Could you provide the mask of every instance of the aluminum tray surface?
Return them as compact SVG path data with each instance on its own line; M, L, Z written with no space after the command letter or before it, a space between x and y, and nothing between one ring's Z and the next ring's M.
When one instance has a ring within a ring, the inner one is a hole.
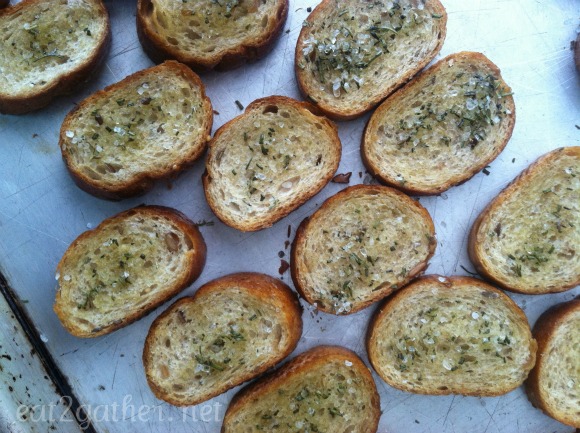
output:
M321 193L268 230L246 234L222 225L209 210L201 188L202 161L171 183L162 182L145 196L116 203L99 200L76 188L66 172L57 144L60 125L66 113L87 95L152 64L140 48L135 29L135 1L105 1L112 19L113 45L105 65L96 79L70 97L61 98L39 112L21 116L0 116L0 268L21 300L49 350L93 420L96 431L104 433L148 432L219 432L224 412L236 389L193 408L177 408L156 399L147 387L141 360L143 342L151 322L168 304L136 323L105 337L87 340L71 337L62 327L52 309L55 292L55 267L67 247L79 234L113 214L142 203L173 206L195 220L215 223L200 227L208 246L208 261L201 278L182 295L190 295L205 282L225 274L240 271L261 271L290 282L289 273L279 276L280 251L289 256L286 240L292 240L297 225L326 199L346 186L330 183ZM574 67L570 45L577 36L580 14L579 0L442 0L449 13L447 38L439 58L461 50L480 51L500 66L506 82L514 89L517 108L517 120L514 135L504 151L487 169L466 183L439 196L419 199L434 217L439 245L427 273L462 275L474 270L466 255L467 230L484 206L517 174L540 155L558 147L580 145L580 78ZM479 432L571 433L574 429L558 423L532 407L521 388L497 398L477 398L457 396L431 397L404 393L391 388L375 375L383 411L379 431L392 433ZM216 110L215 129L240 113L236 100L246 106L256 98L277 94L299 98L293 71L294 46L309 7L317 6L315 1L291 0L289 19L273 51L263 60L226 73L211 73L201 76ZM352 348L367 362L363 339L373 307L352 316L338 317L316 312L304 303L304 334L294 355L319 344L335 344ZM368 179L359 155L360 138L368 116L357 120L338 124L344 152L338 173L352 172L351 185ZM580 292L579 287L561 294L541 296L510 295L525 311L531 324L551 305L576 297ZM13 406L3 405L1 412Z

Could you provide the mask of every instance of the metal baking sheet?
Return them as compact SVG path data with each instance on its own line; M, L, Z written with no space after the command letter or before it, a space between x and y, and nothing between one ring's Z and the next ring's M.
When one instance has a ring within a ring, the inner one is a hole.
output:
M166 305L135 324L107 336L81 341L67 334L52 311L55 289L54 271L59 258L78 235L113 214L142 203L167 205L181 210L193 220L215 223L201 228L208 246L208 263L200 279L182 295L190 295L204 282L235 271L260 271L278 277L291 284L288 273L279 276L280 250L288 261L286 243L302 219L316 210L323 200L346 186L330 183L321 193L270 229L245 235L220 223L207 206L201 188L203 161L171 183L161 183L145 196L116 203L99 200L77 189L67 174L57 146L59 127L66 113L87 95L153 63L143 54L135 32L135 1L105 1L112 19L113 45L105 65L96 79L70 97L61 98L39 112L22 116L0 116L0 269L15 290L50 351L99 433L168 431L218 433L225 410L236 389L198 406L180 409L155 399L147 386L141 362L143 342L150 324ZM489 174L481 173L465 184L434 198L420 198L435 220L439 247L427 272L446 275L463 274L473 269L466 255L466 237L471 224L483 207L519 172L541 154L560 146L580 145L580 75L575 71L570 46L580 24L580 3L576 0L443 0L449 15L447 38L440 56L463 50L481 51L501 67L505 80L514 88L518 117L513 137L505 150L488 169ZM498 398L432 397L409 394L390 388L375 375L383 410L379 431L392 433L461 432L546 432L571 433L574 429L554 421L532 407L521 388ZM293 52L301 25L315 1L291 0L289 20L272 53L260 62L229 72L202 75L216 112L215 128L241 113L235 101L246 105L258 97L277 94L299 98L293 72ZM337 344L352 348L366 361L363 338L373 307L345 318L318 313L305 304L303 336L294 355L318 344ZM366 118L338 124L344 152L338 173L352 172L351 184L364 182L366 175L359 154L359 143ZM579 295L579 287L562 294L541 296L510 295L525 311L532 325L547 307ZM0 412L11 411L11 405L3 405Z

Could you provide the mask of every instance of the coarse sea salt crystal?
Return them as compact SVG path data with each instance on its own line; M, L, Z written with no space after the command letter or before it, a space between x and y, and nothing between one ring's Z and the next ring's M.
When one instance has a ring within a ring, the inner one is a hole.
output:
M73 131L67 130L65 133L65 135L69 138L73 138L75 134L74 133Z

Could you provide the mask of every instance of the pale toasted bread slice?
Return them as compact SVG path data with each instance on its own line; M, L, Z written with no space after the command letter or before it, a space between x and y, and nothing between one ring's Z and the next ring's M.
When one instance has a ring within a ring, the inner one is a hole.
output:
M174 61L169 61L160 65L136 73L94 94L83 101L67 115L61 127L59 143L65 163L73 179L80 188L98 197L113 200L117 200L141 194L149 190L156 180L173 176L192 165L203 153L209 140L213 119L212 105L198 76L184 65Z
M246 432L326 432L373 433L377 431L380 414L380 402L376 387L369 370L356 354L344 348L329 346L319 346L305 352L268 376L259 380L240 391L232 400L226 412L221 433Z
M205 174L203 179L205 194L209 205L218 218L228 225L242 231L254 231L269 227L318 193L331 179L338 167L341 155L341 145L336 126L324 117L317 115L311 105L287 97L273 96L254 101L246 109L244 113L221 127L210 142Z
M13 114L22 114L39 109L49 104L56 96L69 93L89 78L107 56L111 38L108 12L101 0L87 0L83 1L69 0L25 0L10 7L0 10L0 38L2 45L0 52L0 113Z
M80 235L68 248L57 267L57 277L58 285L54 309L64 327L72 334L78 337L95 337L112 332L137 320L190 285L201 273L205 263L206 247L203 238L195 225L181 213L173 209L157 206L144 206L128 210L105 220L97 227Z
M541 157L504 189L481 213L472 227L469 238L469 255L479 273L507 290L528 294L539 294L565 291L580 284L580 147L569 147L555 150Z
M511 90L503 80L499 69L481 53L462 52L446 57L387 99L373 114L366 127L361 150L364 163L371 173L387 184L398 188L408 193L424 195L438 194L469 179L495 159L504 148L511 136L515 122L515 106Z
M441 49L446 33L447 14L442 4L437 0L401 0L385 2L377 2L361 0L323 0L305 21L297 43L295 55L295 70L300 90L328 116L340 120L353 119L372 109L399 87L409 80L432 60Z
M199 404L261 374L288 356L295 348L302 334L301 308L296 295L282 282L266 275L253 273L239 273L220 278L201 287L193 297L180 299L153 322L147 337L143 354L143 362L149 386L157 397L178 406Z
M539 318L534 327L533 333L538 343L537 361L525 384L528 396L533 405L558 421L576 428L580 428L580 298L558 305L550 309Z
M198 71L213 69L222 70L235 68L248 61L253 61L263 57L272 49L283 28L287 18L289 5L288 0L197 0L185 1L163 0L139 0L137 7L137 31L144 50L153 61L158 62L168 59L175 59Z
M433 222L427 210L416 201L395 189L379 186L357 185L346 189L331 197L310 217L304 220L297 230L292 249L291 272L296 288L306 300L324 312L335 314L349 314L359 311L405 285L424 271L435 250L436 242Z
M480 280L468 277L451 277L429 276L421 278L395 294L379 309L369 328L367 339L367 349L370 361L376 371L389 385L407 392L435 395L456 394L476 396L493 396L505 394L522 384L535 363L536 343L532 336L525 314L510 298L501 291Z

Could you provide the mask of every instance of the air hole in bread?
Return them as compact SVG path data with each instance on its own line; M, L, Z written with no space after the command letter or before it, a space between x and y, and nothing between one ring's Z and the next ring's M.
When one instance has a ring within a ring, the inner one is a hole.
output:
M87 167L83 167L83 170L88 177L95 180L99 180L103 177L98 173L96 172L91 168Z
M322 130L325 128L319 123L316 123L315 125L317 129Z
M156 15L157 20L160 26L166 29L167 29L167 23L166 19L161 12L158 12Z
M290 114L288 112L284 111L283 111L280 113L281 117L286 118L290 118Z
M179 250L180 242L179 237L176 233L172 232L165 234L165 242L169 251L173 253L175 253Z
M166 40L172 45L177 46L179 45L179 41L176 38L172 37L167 37Z
M278 107L274 105L269 105L265 107L263 111L263 114L272 113L277 114L278 112Z
M212 45L207 47L202 51L207 52L211 52L215 51L217 47L214 45Z
M201 39L201 35L198 33L190 29L187 29L185 34L186 34L187 37L192 40L197 40Z
M262 28L266 28L268 24L269 18L267 15L265 16L264 16L261 22L261 24Z

